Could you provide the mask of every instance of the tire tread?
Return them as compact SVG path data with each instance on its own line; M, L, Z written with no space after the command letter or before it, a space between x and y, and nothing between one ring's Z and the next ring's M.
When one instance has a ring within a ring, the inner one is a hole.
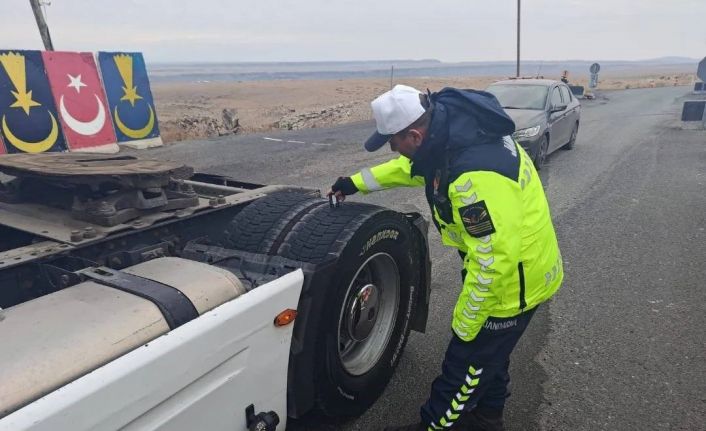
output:
M311 263L319 263L340 255L350 239L364 222L376 214L385 210L378 206L360 203L348 203L337 208L326 206L317 207L301 218L287 235L277 253L288 258Z
M322 204L326 202L308 192L302 192L283 191L271 194L252 203L236 215L228 226L225 244L230 247L249 252L258 253L270 253L270 249L280 236L284 234L283 230L290 226L290 222L302 212L309 209L319 201Z

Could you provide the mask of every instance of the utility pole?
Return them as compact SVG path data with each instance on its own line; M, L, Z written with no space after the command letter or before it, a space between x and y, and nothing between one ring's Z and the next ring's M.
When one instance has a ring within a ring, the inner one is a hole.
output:
M517 54L516 73L516 77L520 78L520 41L521 19L521 0L517 0Z
M32 8L39 30L44 46L47 51L54 51L53 46L50 35L48 27L45 20L44 15L41 9L40 0L30 0L30 4Z

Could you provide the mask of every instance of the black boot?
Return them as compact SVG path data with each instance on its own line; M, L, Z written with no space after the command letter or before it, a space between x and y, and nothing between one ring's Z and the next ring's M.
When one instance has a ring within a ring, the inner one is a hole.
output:
M484 407L477 407L472 410L463 414L457 423L459 430L470 431L504 431L503 413L503 409L495 409Z

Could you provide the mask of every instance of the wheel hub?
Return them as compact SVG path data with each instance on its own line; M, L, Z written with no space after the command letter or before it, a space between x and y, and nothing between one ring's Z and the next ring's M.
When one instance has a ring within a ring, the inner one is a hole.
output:
M338 328L338 354L345 371L355 377L365 374L378 364L392 336L398 314L401 290L398 266L393 257L383 251L370 257L362 263L349 284L344 301L341 306Z
M378 316L379 306L379 292L377 287L372 284L367 284L359 289L357 293L352 299L347 318L347 322L348 334L352 340L359 342L363 341L369 337L375 325Z

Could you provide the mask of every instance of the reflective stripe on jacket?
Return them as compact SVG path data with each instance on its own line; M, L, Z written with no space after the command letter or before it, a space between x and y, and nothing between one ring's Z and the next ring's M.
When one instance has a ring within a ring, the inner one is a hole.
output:
M355 175L351 176L353 182L360 192L367 193L402 186L410 187L426 185L423 176L411 176L411 162L405 155L400 157L370 168L365 168Z
M473 340L489 316L505 318L517 315L547 300L558 290L563 278L562 262L547 202L541 182L530 158L521 147L507 136L504 144L471 150L491 156L495 165L501 157L503 165L515 168L496 171L482 168L473 168L452 178L448 188L448 197L452 206L453 222L444 222L436 208L432 210L444 244L454 247L464 254L465 281L454 310L452 328L460 338L468 341ZM357 188L363 193L401 186L421 186L425 184L425 178L411 175L411 161L404 156L359 172L351 177ZM474 160L482 159L475 155Z

